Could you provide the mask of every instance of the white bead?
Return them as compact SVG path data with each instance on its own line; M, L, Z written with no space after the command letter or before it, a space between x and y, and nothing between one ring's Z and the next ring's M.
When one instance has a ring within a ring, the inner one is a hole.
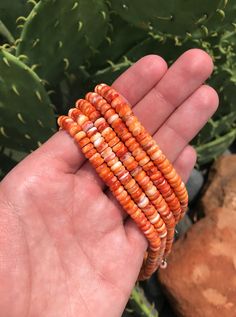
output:
M119 160L118 162L117 162L113 165L111 167L112 172L113 171L117 168L123 165L122 164Z
M144 231L144 234L149 234L152 230L151 226L148 230Z
M150 189L146 190L146 194L149 196L150 196L154 195L157 191L157 190L155 186L152 186Z
M119 178L120 182L121 181L126 178L129 174L128 170L124 175Z
M159 158L161 154L162 154L160 150L159 150L155 152L150 156L152 160L155 160Z
M110 162L109 161L114 159L116 157L115 154L116 153L112 153L110 154L105 156L105 158L104 158L106 162Z
M144 195L144 197L142 197L142 198L138 204L137 203L138 207L143 208L147 206L149 202L148 198Z
M153 224L154 224L159 221L160 217L159 213L157 213L157 214L154 218L149 221Z
M104 139L105 138L101 137L99 138L94 141L94 145L96 148L101 145L104 140Z
M165 238L167 235L167 231L164 231L160 236L160 238Z
M104 159L108 159L106 158L113 153L111 148L109 147L107 148L104 150L103 150L101 154Z
M86 131L88 132L86 133L91 132L97 131L97 128L93 126L93 127Z
M94 122L94 126L97 128L100 124L105 122L105 119L103 118L99 118Z
M98 132L97 132L93 135L92 136L90 139L92 143L93 142L100 138L101 136L102 135Z
M150 160L151 159L147 156L145 157L141 160L139 161L139 165L142 166L143 166L149 162Z
M109 124L112 124L112 122L119 118L118 114L116 114L112 115L112 116L107 119L109 120L107 120Z
M110 133L111 132L111 128L110 127L106 127L102 132L102 135L105 135Z

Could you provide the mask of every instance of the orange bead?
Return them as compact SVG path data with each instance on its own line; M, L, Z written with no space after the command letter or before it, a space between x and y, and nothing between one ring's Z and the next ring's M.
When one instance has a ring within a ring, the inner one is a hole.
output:
M70 134L80 146L82 151L94 167L102 179L109 187L113 194L143 233L149 242L149 247L145 256L143 266L140 272L139 279L146 279L160 266L165 266L164 258L170 253L174 237L174 228L176 224L183 216L187 209L188 195L184 184L179 176L154 140L141 124L126 101L122 98L116 90L104 84L96 85L95 92L87 93L85 99L76 100L76 108L69 109L69 116L62 116L58 118L58 125Z

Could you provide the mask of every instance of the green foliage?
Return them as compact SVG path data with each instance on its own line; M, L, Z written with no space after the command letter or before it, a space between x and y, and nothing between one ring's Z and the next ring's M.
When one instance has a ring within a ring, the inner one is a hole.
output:
M3 178L13 167L27 155L27 153L23 152L16 151L2 146L0 150L0 163L1 161L0 170L0 178Z
M90 61L90 66L88 69L89 72L92 72L111 66L112 61L120 59L127 51L136 45L141 41L145 39L147 35L145 31L136 29L137 28L121 19L118 15L113 13L110 16L111 21L109 27L107 35Z
M0 51L0 139L1 145L22 151L29 151L33 150L46 140L52 133L52 129L55 128L55 122L52 108L47 93L42 84L41 81L34 72L17 58L7 52L3 48Z
M228 1L220 0L211 1L213 0L184 1L180 0L148 0L144 1L140 0L125 0L119 1L115 0L111 0L111 4L114 11L118 13L122 18L140 28L150 31L166 33L183 36L190 34L199 36L208 34L210 31L214 31L218 27L219 23L224 17L224 9L227 2Z
M198 146L196 148L198 155L198 164L203 164L207 163L213 159L211 158L215 158L217 157L225 151L232 143L235 139L236 135L236 130L235 125L233 129L233 130L222 136L217 138L215 138L211 141Z
M70 90L74 82L74 78L71 72L80 70L86 60L96 52L96 48L105 38L108 28L109 10L104 0L95 0L66 1L58 0L30 0L8 1L2 0L0 6L0 54L0 113L1 175L3 176L14 164L20 160L20 156L13 157L12 153L18 151L29 153L47 140L56 128L56 115L64 110L61 103L66 101L66 96L71 94ZM56 106L51 105L56 100ZM80 82L83 83L83 75Z
M29 65L33 65L38 75L52 84L58 83L65 71L71 72L85 61L85 58L92 54L104 38L108 27L108 12L103 0L81 0L77 1L73 0L41 0L34 8L26 20L19 42L17 49L17 55L23 55L27 56L26 61Z
M125 311L122 317L131 316L154 317L158 317L159 315L157 310L155 309L154 304L150 304L146 297L142 288L138 285L136 285L133 289L127 306Z
M29 13L32 6L30 3L27 3L27 0L1 0L0 3L0 33L8 42L13 43L14 41L14 37L18 35L20 31L21 27L20 24L22 21L20 17L27 15ZM18 22L19 22L17 26L17 19L19 18Z
M4 153L4 149L1 149L0 154L0 160L1 164L0 169L0 176L1 178L16 165L17 161L16 161L10 157L6 154Z

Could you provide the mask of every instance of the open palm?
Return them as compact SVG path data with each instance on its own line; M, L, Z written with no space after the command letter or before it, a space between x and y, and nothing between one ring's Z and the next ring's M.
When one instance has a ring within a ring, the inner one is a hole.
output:
M125 214L101 182L72 139L64 131L60 131L11 171L0 184L0 317L30 316L59 317L120 316L125 306L138 275L147 243L142 234ZM163 59L153 55L142 58L115 81L113 85L131 104L136 114L144 125L155 138L166 155L174 164L185 182L195 163L196 156L194 150L188 144L215 111L218 104L217 94L212 88L203 84L210 74L213 66L210 57L202 51L195 49L185 53L168 69Z

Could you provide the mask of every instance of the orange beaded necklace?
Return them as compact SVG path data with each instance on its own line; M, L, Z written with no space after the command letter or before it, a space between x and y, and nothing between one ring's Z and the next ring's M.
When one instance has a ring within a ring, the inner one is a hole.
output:
M139 276L140 280L148 279L159 266L165 266L165 260L170 252L174 238L175 226L187 210L188 198L186 187L172 165L162 152L156 143L134 115L130 107L120 94L106 84L96 85L95 92L88 93L84 99L79 99L76 103L76 107L69 110L68 116L59 116L58 121L59 126L70 134L79 145L84 154L94 167L99 175L109 188L124 209L136 223L149 242L149 246Z

